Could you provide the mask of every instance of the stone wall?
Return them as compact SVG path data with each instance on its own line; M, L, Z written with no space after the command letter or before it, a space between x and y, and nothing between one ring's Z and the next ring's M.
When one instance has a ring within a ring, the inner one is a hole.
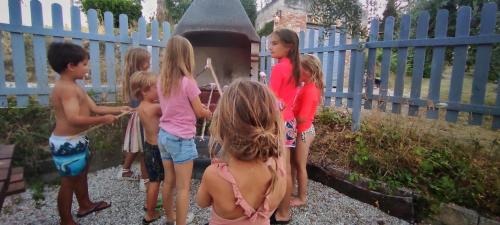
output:
M258 12L255 24L257 31L261 29L267 22L276 21L275 25L275 29L280 28L288 28L298 32L306 29L307 19L307 10L306 12L307 5L306 1L302 0L275 0L262 9ZM275 21L275 15L276 17L278 11L281 11L281 18Z

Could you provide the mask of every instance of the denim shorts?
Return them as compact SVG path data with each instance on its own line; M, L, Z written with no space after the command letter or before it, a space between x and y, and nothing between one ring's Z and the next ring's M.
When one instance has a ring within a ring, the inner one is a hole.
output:
M198 154L194 140L194 136L193 138L186 139L175 136L167 132L162 129L160 129L158 136L158 144L162 160L172 160L176 164L184 163L185 162L196 159L198 156Z

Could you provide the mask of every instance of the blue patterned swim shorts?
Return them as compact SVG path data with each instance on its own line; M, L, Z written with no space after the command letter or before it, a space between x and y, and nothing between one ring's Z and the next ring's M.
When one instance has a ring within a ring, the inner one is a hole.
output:
M61 176L76 176L83 172L87 165L88 159L90 154L89 151L89 141L87 137L83 135L81 136L57 136L52 134L49 140L50 148L55 165L58 171Z

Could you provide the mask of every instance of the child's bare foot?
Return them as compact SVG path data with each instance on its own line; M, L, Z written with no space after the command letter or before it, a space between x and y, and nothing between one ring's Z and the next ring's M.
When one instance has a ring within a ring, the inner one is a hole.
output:
M86 209L85 208L81 208L79 209L77 214L75 215L79 218L84 217L92 213L100 211L107 208L111 207L111 203L108 203L104 201L98 201L100 202L93 203L90 208Z
M123 169L118 173L117 177L118 179L129 180L138 180L140 179L140 175L133 172L132 170L128 169Z
M301 200L300 198L294 197L290 200L290 206L293 207L297 207L304 206L306 204L306 200Z
M170 219L166 217L164 218L166 218L165 221L165 225L175 225L176 221L176 216L173 216L173 218L170 218Z
M161 218L161 216L160 212L159 212L155 210L151 212L148 211L143 219L142 224L149 224Z
M72 220L72 221L65 223L64 224L62 220L60 223L60 225L79 225L79 224Z

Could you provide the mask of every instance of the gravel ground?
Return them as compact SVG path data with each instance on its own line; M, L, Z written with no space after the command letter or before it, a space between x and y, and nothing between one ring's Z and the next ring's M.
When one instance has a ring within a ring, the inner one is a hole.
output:
M316 182L309 181L309 201L308 206L292 209L293 221L289 224L408 224L404 221L388 215L372 206L347 197L333 189ZM138 182L125 181L114 179L120 168L115 167L89 174L89 190L92 201L103 200L112 201L112 207L77 220L80 224L140 224L144 213L142 209L146 195L138 190ZM8 197L5 201L3 209L0 215L0 224L58 224L57 204L56 202L58 186L45 187L44 194L45 200L36 206L35 202L32 198L32 190L28 190L24 193ZM196 216L191 224L203 224L208 222L210 210L197 207L193 201L195 193L199 185L199 180L193 180L190 209ZM76 215L77 208L76 199L74 199L72 211ZM161 224L160 221L153 224Z

